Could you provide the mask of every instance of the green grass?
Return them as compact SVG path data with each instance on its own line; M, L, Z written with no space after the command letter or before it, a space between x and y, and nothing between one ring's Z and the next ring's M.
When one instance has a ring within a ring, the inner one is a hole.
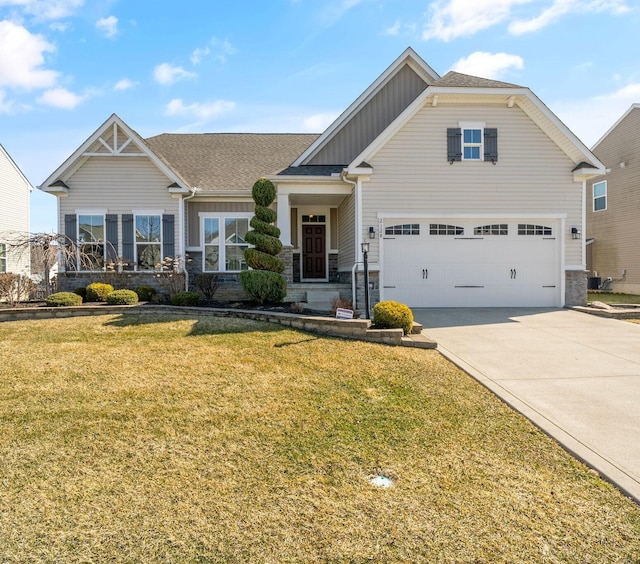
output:
M640 508L569 455L543 433L433 351L425 351L319 337L253 321L213 318L181 319L133 314L0 324L0 562L636 562L640 560ZM383 490L370 484L367 478L378 471L396 479L394 486Z
M598 301L609 304L640 304L640 296L638 295L619 293L612 293L596 291L588 291L588 302Z

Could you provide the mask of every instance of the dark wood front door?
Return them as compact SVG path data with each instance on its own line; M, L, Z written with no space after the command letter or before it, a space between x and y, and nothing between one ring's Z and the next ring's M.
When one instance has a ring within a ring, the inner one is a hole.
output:
M322 279L326 278L326 248L325 225L304 225L302 235L303 243L303 255L302 259L303 267L303 271L302 275L303 279Z

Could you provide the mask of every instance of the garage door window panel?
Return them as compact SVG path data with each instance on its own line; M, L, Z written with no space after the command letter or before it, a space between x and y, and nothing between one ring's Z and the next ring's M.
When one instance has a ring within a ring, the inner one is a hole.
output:
M486 225L474 227L474 235L493 235L504 236L508 235L508 224L489 224L491 225Z
M430 235L458 236L464 235L464 228L460 226L445 224L430 224L429 229Z
M398 235L420 235L420 224L401 224L399 225L390 226L385 228L385 235L391 235L389 236Z
M552 236L553 232L552 228L548 226L531 224L518 224L518 235L527 236Z

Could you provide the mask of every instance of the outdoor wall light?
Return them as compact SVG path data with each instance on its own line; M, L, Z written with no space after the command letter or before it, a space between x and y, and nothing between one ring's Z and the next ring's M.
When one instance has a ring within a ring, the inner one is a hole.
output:
M571 227L571 233L572 239L580 239L581 237L581 233L578 229L577 227Z
M369 239L375 239L376 234L375 233L375 228L374 226L370 226L369 229Z

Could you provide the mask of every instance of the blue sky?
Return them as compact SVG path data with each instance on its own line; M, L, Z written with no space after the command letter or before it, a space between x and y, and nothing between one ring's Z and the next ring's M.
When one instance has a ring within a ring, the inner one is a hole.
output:
M0 141L31 182L37 187L114 111L144 137L166 132L320 132L343 110L408 46L413 47L440 76L452 70L529 86L587 146L592 146L633 102L640 102L640 59L637 47L640 28L640 3L636 0L191 0L180 2L159 0L0 0ZM35 191L32 197L31 231L50 231L55 228L55 197Z

